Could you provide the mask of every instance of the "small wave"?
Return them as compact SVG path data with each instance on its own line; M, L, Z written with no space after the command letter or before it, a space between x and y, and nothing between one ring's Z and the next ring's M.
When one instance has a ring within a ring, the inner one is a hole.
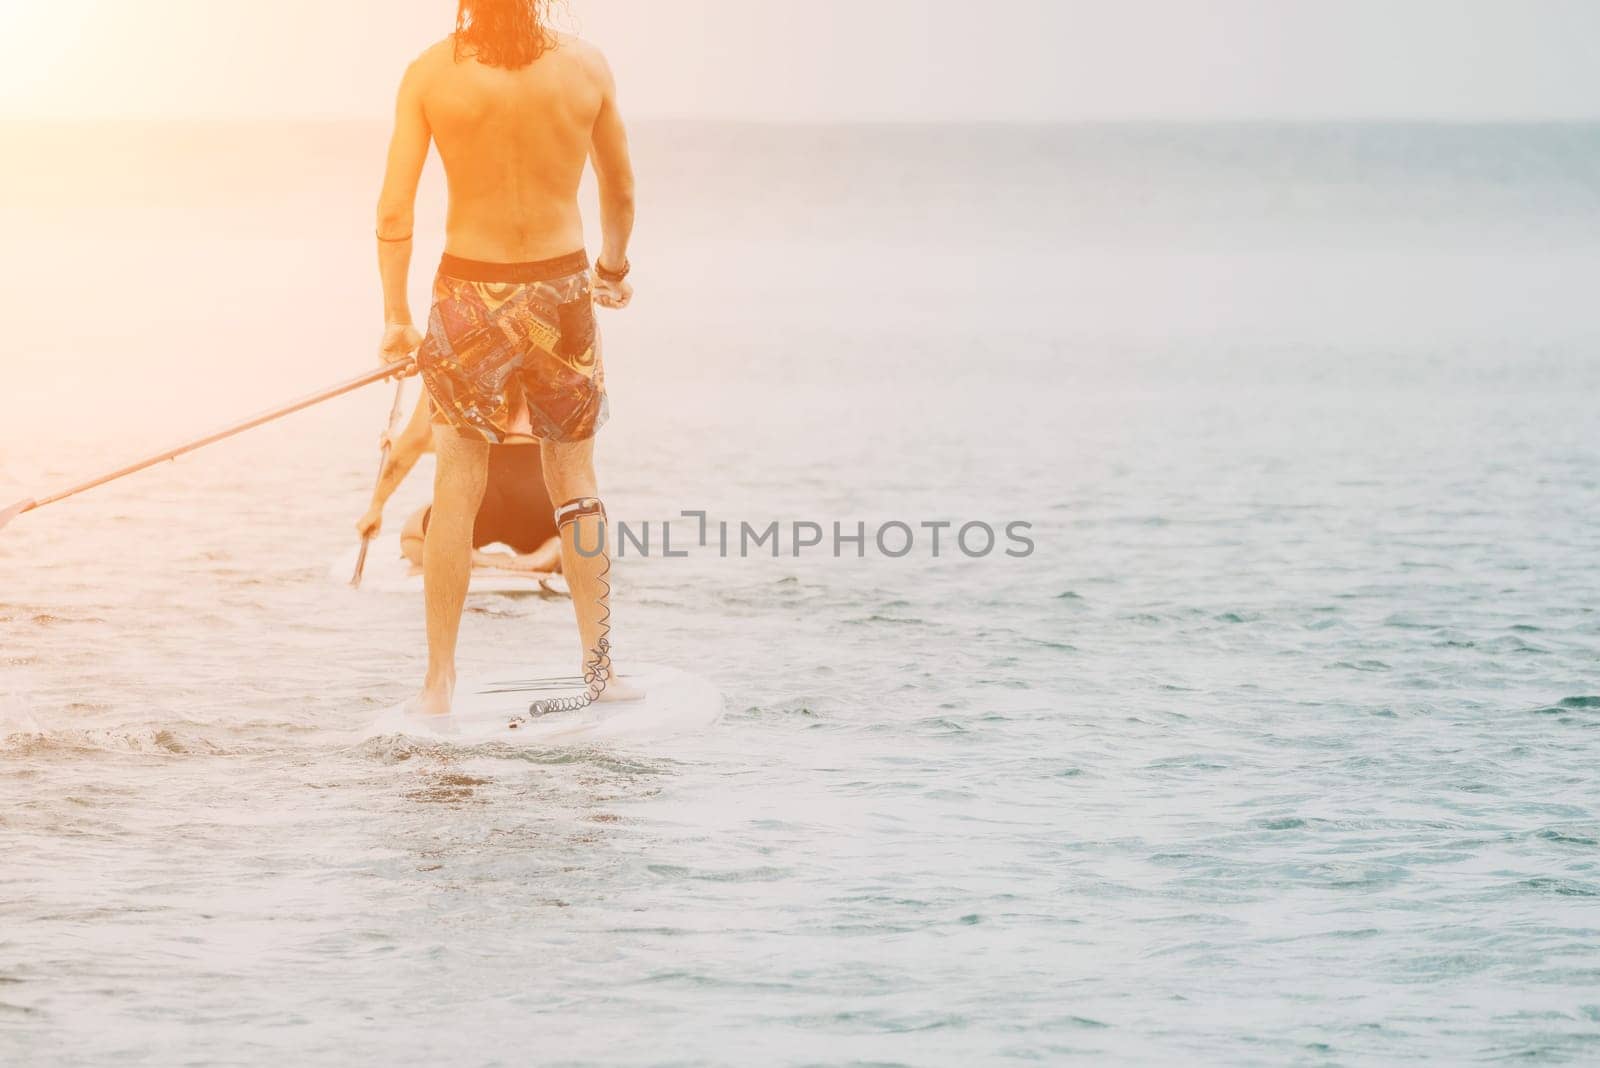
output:
M1600 697L1592 696L1577 696L1566 698L1553 705L1545 706L1533 709L1534 714L1566 717L1575 712L1600 712ZM1575 717L1562 722L1579 722Z
M595 745L573 746L553 742L545 746L497 741L489 741L469 745L430 740L396 734L368 738L356 743L350 751L384 764L400 764L418 757L452 763L471 757L484 757L544 766L580 765L626 777L656 775L662 770L664 763L647 761Z
M53 627L74 624L102 624L106 622L103 618L92 616L69 617L46 612L37 612L30 618L30 622L39 627Z
M1600 897L1600 888L1568 879L1549 877L1538 877L1522 881L1519 885L1528 890L1565 896L1591 898Z
M798 717L808 719L819 719L827 713L819 707L826 702L822 700L803 697L797 697L774 705L757 705L746 708L743 714L749 717Z
M0 752L24 756L93 752L159 755L223 755L228 751L203 738L189 736L165 727L58 729L46 729L34 721L31 727L8 723L0 726Z
M1420 620L1405 614L1392 614L1383 621L1384 627L1412 630L1427 631L1440 629L1441 624Z
M1239 624L1257 622L1261 621L1264 617L1257 613L1233 611L1227 611L1214 616L1213 619L1218 622L1232 624Z
M1569 845L1587 848L1593 848L1600 845L1600 837L1567 831L1554 828L1547 828L1534 833L1535 838L1563 845Z
M890 624L902 626L926 626L926 621L917 617L901 617L880 613L875 613L866 617L846 620L846 625L854 626L876 624Z
M407 800L420 803L452 805L473 802L483 803L479 797L477 787L493 785L493 780L464 775L446 773L427 777L424 783L417 788L404 794Z
M176 728L170 723L142 723L111 726L62 727L40 719L18 693L0 694L0 753L29 756L92 752L168 755L214 755L225 751L198 735ZM73 707L79 711L98 712L102 706L80 704Z
M1547 654L1551 650L1514 635L1506 635L1486 642L1483 647L1489 652L1499 654Z
M1365 672L1384 672L1392 670L1391 665L1381 660L1373 658L1355 660L1340 660L1332 666L1337 669L1344 669Z
M1070 652L1075 653L1079 651L1078 647L1066 642L1043 639L1023 638L1022 643L1028 645L1063 652Z

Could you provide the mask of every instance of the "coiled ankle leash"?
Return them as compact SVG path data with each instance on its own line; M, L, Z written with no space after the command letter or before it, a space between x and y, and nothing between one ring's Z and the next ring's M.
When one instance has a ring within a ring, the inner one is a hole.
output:
M584 665L583 681L586 688L581 693L567 697L545 699L532 702L525 717L514 717L508 725L513 730L525 722L551 715L581 711L597 701L611 679L612 667L609 655L610 586L608 580L611 563L606 541L608 532L604 505L597 497L573 499L556 509L555 516L558 529L564 538L567 526L588 518L598 517L601 521L600 552L604 553L605 567L595 578L601 588L599 603L602 613L599 622L600 636Z

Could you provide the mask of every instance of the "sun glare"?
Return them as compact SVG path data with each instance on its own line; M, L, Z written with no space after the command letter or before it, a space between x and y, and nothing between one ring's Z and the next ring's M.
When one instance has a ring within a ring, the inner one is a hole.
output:
M101 0L58 0L49 3L36 0L0 0L0 116L56 112L76 99L75 74L84 70L88 57L82 47L83 29L101 5Z

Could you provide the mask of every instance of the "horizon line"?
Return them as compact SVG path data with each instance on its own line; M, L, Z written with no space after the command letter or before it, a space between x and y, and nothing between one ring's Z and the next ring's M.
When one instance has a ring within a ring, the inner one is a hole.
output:
M1194 116L1130 115L1126 116L1037 118L1031 117L822 117L788 116L764 117L730 116L658 115L629 118L630 125L644 126L656 124L794 127L959 127L1172 126L1335 126L1339 125L1468 127L1475 126L1579 126L1600 124L1600 112L1586 116L1467 116L1393 115L1383 116L1241 115ZM72 115L0 114L0 122L55 124L150 124L161 123L232 124L342 124L387 125L391 120L385 116L325 114L214 114L96 113Z

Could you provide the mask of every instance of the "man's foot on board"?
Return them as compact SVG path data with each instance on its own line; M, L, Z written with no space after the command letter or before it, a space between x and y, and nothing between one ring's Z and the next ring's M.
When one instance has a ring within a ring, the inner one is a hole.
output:
M607 683L604 689L596 699L596 703L622 702L643 700L646 696L646 692L639 686L631 684L624 679L620 678L613 674Z
M423 689L407 706L407 711L411 714L426 716L447 716L452 713L453 683L425 683Z

